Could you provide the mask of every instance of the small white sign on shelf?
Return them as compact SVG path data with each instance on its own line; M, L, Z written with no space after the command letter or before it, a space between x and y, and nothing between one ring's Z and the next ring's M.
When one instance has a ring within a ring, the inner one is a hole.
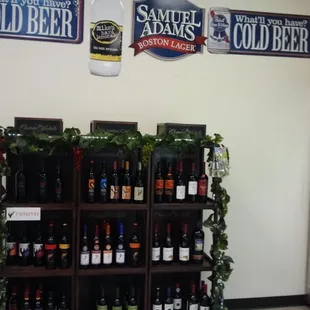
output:
M40 221L41 219L41 208L35 207L23 208L25 207L7 207L6 210L6 220L9 221Z

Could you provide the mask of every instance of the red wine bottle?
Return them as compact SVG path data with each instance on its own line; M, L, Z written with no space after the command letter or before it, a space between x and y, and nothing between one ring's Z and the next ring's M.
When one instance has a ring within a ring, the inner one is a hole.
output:
M41 203L47 203L48 197L48 188L47 181L48 183L47 175L45 171L45 168L44 161L42 158L41 169L41 170L38 177L39 177L38 188L38 202Z
M196 264L200 264L203 262L204 246L204 232L202 229L202 225L200 221L199 221L195 230L193 233L192 238L192 262Z
M21 307L21 310L31 310L31 307L29 297L29 290L27 287L24 292L24 296Z
M142 172L142 165L140 161L138 163L138 168L136 176L135 184L134 189L134 202L137 203L143 203L144 199L144 186Z
M71 263L71 256L70 249L71 247L68 235L68 227L67 223L63 223L62 228L62 235L61 240L59 245L60 255L60 268L62 269L66 269L70 267Z
M94 203L95 201L95 186L96 186L94 170L94 161L92 160L91 159L89 168L88 183L88 202L90 203Z
M187 301L187 309L192 310L198 310L199 308L199 301L196 295L196 285L194 284L192 284L191 291L191 293Z
M197 199L198 189L198 183L197 178L195 173L196 167L195 163L193 161L191 170L192 170L188 180L188 187L187 200L192 203L195 203Z
M55 202L62 202L63 200L63 180L61 172L60 163L58 163L57 168L55 183Z
M108 222L105 226L105 234L103 250L103 266L108 267L112 265L113 259L113 252L112 245L110 224Z
M132 198L132 188L130 170L129 165L129 161L126 161L124 179L123 177L122 192L122 201L125 203L130 203Z
M11 293L11 297L9 298L8 305L8 310L18 310L18 306L17 291L15 286L13 286L12 289Z
M171 264L173 261L174 255L173 250L174 250L172 241L171 236L171 224L169 223L167 223L166 228L166 235L164 239L163 248L163 263L166 264Z
M47 310L55 310L55 304L54 293L51 291L48 292L47 305Z
M157 286L154 298L152 305L152 310L163 310L163 304L162 304L160 288L158 287Z
M84 269L88 268L90 264L90 254L88 241L87 230L87 226L88 225L84 224L83 237L81 242L80 261L80 267Z
M198 183L198 201L202 203L204 203L207 201L208 191L208 177L205 173L205 162L203 162L202 165L202 172L199 178Z
M13 234L12 235L11 226L12 224L8 222L8 232L6 244L7 256L6 264L9 265L16 265L18 256L17 253L18 252L17 243L15 238Z
M55 269L56 267L56 257L57 245L55 235L54 229L55 231L54 223L52 222L49 223L48 232L48 236L44 246L45 252L45 257L46 269L50 269L48 270Z
M155 177L155 198L154 196L155 203L161 203L163 202L164 186L164 180L162 176L160 161L159 163L158 161L157 166L157 171Z
M164 310L174 310L173 305L173 300L171 296L171 287L168 287L166 293L166 298L164 304Z
M99 231L99 227L100 226L96 225L95 230L95 236L93 242L93 246L91 252L91 264L93 268L97 268L100 266L101 262L101 251L100 246Z
M21 156L20 161L19 169L15 176L15 194L16 202L21 202L21 203L26 201L26 177L24 173L23 160Z
M41 298L41 293L39 289L36 290L36 295L35 306L34 310L43 310L43 306Z
M22 228L21 233L21 237L19 243L19 262L21 266L29 266L31 262L30 247L30 243L27 234L26 226L24 225Z
M211 300L207 293L207 286L205 283L202 288L202 295L200 301L200 306L199 310L209 310L211 306Z
M130 250L130 260L129 262L131 267L138 267L140 264L140 253L141 247L140 240L138 234L138 225L137 223L133 223L133 232L132 236L130 240L129 246Z
M120 197L120 185L119 178L117 170L117 161L115 160L113 164L113 172L111 180L110 193L110 199L113 203L117 203L119 201Z
M108 192L107 188L108 186L108 182L106 168L106 163L104 160L102 163L102 170L100 178L100 203L106 203L108 199Z
M117 244L115 252L115 261L117 266L124 266L125 264L126 252L125 247L124 230L123 223L120 222L119 225L119 231L117 239Z
M44 248L43 239L41 233L40 225L38 225L37 228L35 239L33 243L33 255L34 265L37 266L43 266L44 264Z
M180 285L179 283L176 283L176 287L175 292L173 298L173 309L176 310L181 310L182 308L182 296L181 292Z
M172 173L172 168L171 163L168 163L167 176L166 174L165 183L165 201L169 203L170 203L173 201L174 189L174 179Z
M155 265L159 264L161 256L160 238L158 231L158 224L155 224L154 227L152 242L152 264Z
M179 247L179 260L181 264L188 264L189 262L190 256L190 252L189 239L187 231L187 224L183 224L182 234L181 237Z
M176 201L180 203L185 201L186 192L186 188L184 180L183 171L183 162L181 159L178 163L178 171L176 181Z

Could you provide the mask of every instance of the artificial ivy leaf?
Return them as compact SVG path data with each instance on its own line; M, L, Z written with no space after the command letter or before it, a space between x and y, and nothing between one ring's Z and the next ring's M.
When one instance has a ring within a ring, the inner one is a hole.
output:
M211 227L214 225L214 220L213 222L214 216L213 212L208 218L208 219L203 222L203 226L206 227L210 228Z
M223 261L226 263L234 263L233 259L229 256L225 255L223 257Z
M223 217L221 218L220 219L217 226L218 228L221 232L225 231L227 227L225 219Z

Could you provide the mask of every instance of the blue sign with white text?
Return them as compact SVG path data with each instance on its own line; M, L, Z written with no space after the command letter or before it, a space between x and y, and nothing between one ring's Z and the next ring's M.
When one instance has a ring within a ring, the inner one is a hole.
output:
M82 0L0 0L0 37L6 38L25 39L47 41L69 43L81 43L83 39L83 4Z
M227 8L211 8L209 12L208 31L208 51L212 53L218 53L264 55L275 56L300 57L310 58L310 16L294 15L231 10Z

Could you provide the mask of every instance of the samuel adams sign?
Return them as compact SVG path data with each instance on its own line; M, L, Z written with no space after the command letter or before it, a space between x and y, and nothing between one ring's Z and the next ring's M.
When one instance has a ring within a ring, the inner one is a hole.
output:
M130 47L134 48L136 55L144 51L157 58L165 60L175 60L191 54L202 53L206 38L204 35L204 22L205 10L185 0L175 0L171 1L161 0L147 0L142 2L138 1L133 3L133 34L132 43Z

